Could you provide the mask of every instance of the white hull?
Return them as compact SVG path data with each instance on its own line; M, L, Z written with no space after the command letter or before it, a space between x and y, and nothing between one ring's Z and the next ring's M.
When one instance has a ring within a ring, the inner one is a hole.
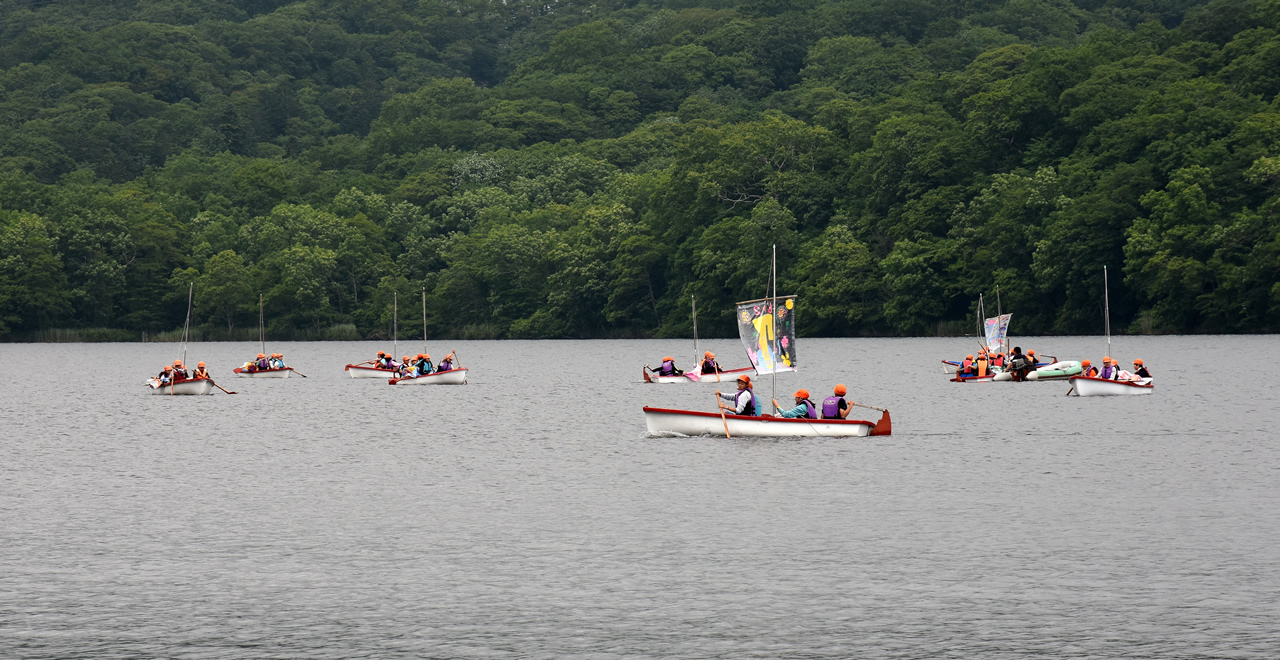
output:
M465 368L458 368L443 372L439 372L415 378L400 379L392 378L388 379L389 384L398 385L458 385L467 383L467 376L468 370Z
M1052 380L1064 380L1081 373L1082 369L1081 363L1077 361L1060 361L1040 368L1027 374L1027 381Z
M1111 380L1078 376L1069 379L1076 395L1081 396L1126 396L1150 394L1154 391L1153 380L1148 378L1135 381Z
M345 369L351 378L376 378L381 379L394 378L396 375L396 371L391 369L382 369L366 366L362 366L347 364Z
M233 371L238 377L245 378L288 378L293 370L290 366L280 369L276 369L253 371L247 371L242 368L233 369Z
M726 414L723 418L717 413L644 407L644 412L649 433L659 435L708 436L725 436L727 425L728 434L733 437L861 437L870 435L877 424L864 420L824 420L790 419L778 417L752 417Z
M169 385L161 385L159 381L153 378L148 381L149 393L156 395L207 395L212 394L214 386L213 381L209 379L187 380Z

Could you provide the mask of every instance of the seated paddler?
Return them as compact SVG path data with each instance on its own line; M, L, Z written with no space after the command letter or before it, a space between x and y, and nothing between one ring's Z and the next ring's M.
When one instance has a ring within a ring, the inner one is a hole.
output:
M452 370L454 368L453 364L454 360L454 354L451 352L442 359L436 369L437 372L443 372Z
M650 371L656 373L660 376L682 376L684 372L677 367L672 356L668 356L663 358L659 368L650 368Z
M205 362L199 361L196 368L192 371L191 377L194 379L208 379L209 377Z
M792 408L783 411L775 398L772 402L778 415L785 418L798 418L817 419L817 409L809 398L809 392L805 389L799 389L794 395L796 405Z
M704 358L700 365L700 372L703 374L713 374L720 373L722 370L715 358L714 353L708 351L704 353Z
M434 372L434 366L431 361L429 353L420 353L417 357L416 365L419 375L428 375Z
M760 407L752 389L750 378L743 374L737 380L737 391L730 394L725 394L718 391L716 393L721 400L720 409L734 414L752 416L758 416Z

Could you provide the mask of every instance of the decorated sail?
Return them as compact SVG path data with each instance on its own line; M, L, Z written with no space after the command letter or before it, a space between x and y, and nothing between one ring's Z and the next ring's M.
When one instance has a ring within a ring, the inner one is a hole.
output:
M796 370L795 335L795 295L776 298L737 303L737 319L740 336L750 361L758 374L765 374ZM773 307L775 300L777 304L776 315Z
M1008 353L1008 349L1006 337L1011 314L1005 314L995 317L984 319L984 325L986 340L986 345L989 352L1001 352Z

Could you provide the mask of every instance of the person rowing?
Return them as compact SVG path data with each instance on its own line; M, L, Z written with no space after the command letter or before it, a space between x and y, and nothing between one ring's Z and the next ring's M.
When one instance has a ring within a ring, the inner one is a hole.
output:
M162 370L157 376L156 379L162 384L169 384L173 379L173 371L171 365L165 365Z
M704 358L700 365L700 372L703 374L716 374L723 371L715 358L715 354L709 351L704 352Z
M729 402L732 406L725 406L722 402L720 408L738 415L759 416L759 406L751 385L750 379L746 374L737 378L737 391L730 394L724 394L717 390L716 394L721 400Z
M787 410L781 410L777 400L772 400L778 415L785 418L797 418L818 419L817 409L809 398L809 392L805 389L799 389L794 395L796 406Z
M679 376L685 373L675 365L674 357L670 356L662 358L662 362L658 368L650 368L649 371L656 373L661 377Z
M1103 367L1097 377L1102 379L1111 380L1117 380L1119 377L1119 369L1117 364L1112 359L1109 355L1103 358Z
M192 372L191 377L197 380L210 378L209 374L206 368L205 362L200 361Z
M1096 367L1091 366L1091 360L1086 359L1081 362L1081 376L1089 378L1096 378L1099 372Z
M821 413L823 419L846 419L851 409L850 403L843 398L847 392L847 387L843 384L837 384L833 389L833 396L827 397L823 402Z
M1133 374L1139 378L1151 378L1151 375L1144 365L1143 360L1139 359L1135 359L1133 362L1134 369Z
M283 353L272 353L268 361L269 367L272 369L283 369L287 368L285 363L283 360Z
M436 372L443 372L454 369L453 362L455 358L454 354L451 352L442 359L437 367Z
M173 382L180 382L188 379L188 373L180 360L175 360L172 371L173 373Z

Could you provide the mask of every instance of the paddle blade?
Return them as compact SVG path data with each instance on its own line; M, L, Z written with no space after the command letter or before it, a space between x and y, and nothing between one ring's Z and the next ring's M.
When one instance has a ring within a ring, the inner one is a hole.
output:
M881 418L872 429L870 433L871 436L886 436L891 435L892 430L891 419L889 411L885 410L882 414Z
M648 369L646 368L642 370L643 381L646 383L653 383L649 376Z

